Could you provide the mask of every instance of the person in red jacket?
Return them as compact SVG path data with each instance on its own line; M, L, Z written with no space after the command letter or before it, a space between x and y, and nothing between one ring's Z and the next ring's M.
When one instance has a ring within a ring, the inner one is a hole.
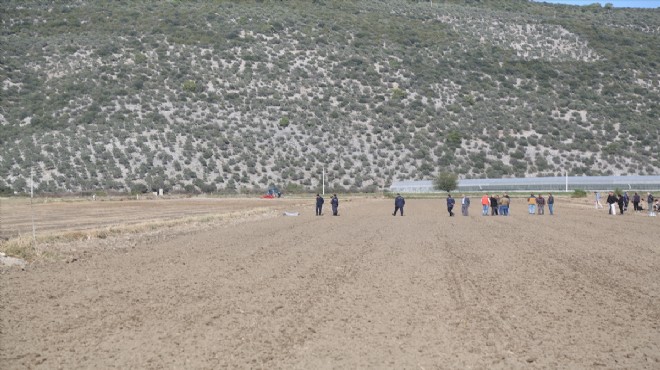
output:
M490 198L488 194L485 194L482 198L481 202L483 210L482 211L482 216L488 216L488 212L490 204Z

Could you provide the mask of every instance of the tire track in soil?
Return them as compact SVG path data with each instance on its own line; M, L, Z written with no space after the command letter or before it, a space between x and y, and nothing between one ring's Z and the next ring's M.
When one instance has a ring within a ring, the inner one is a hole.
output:
M367 246L353 264L355 273L349 279L342 281L338 296L331 297L328 308L318 307L323 318L316 335L293 350L294 357L282 362L284 368L325 368L329 367L388 368L409 367L412 363L421 368L432 368L447 358L445 332L446 325L442 318L448 302L439 289L444 289L443 275L434 271L442 268L444 261L439 255L435 236L428 231L437 226L437 220L425 218L423 214L406 213L405 218L379 217L360 226L365 232L355 243ZM383 223L391 227L379 231L377 226ZM423 226L423 233L409 225ZM312 352L316 356L313 360L308 358ZM307 358L297 361L292 358ZM341 342L338 350L336 341Z
M334 301L341 286L353 280L358 271L358 267L374 247L374 239L383 239L369 234L362 229L355 229L342 235L342 239L339 243L340 247L328 252L323 253L321 259L310 266L304 272L300 272L298 276L304 279L303 285L281 292L288 303L287 307L279 306L275 307L271 313L287 318L279 332L270 340L273 344L269 353L261 353L257 360L260 366L267 368L274 362L280 362L289 357L296 347L301 347L316 334L317 328L328 319L328 312L315 315L311 315L327 301ZM351 248L340 248L345 245L344 240L350 240L361 247L353 253L347 253ZM341 225L337 224L332 227L332 231L340 229ZM298 294L304 291L304 295Z
M454 319L460 336L468 335L469 338L462 338L467 341L475 340L471 336L469 327L473 326L486 330L485 337L482 341L483 347L492 359L491 365L496 365L510 355L512 350L520 347L513 329L494 309L494 302L482 290L476 283L470 272L463 265L473 263L457 252L457 248L452 247L452 243L444 241L442 247L448 258L446 278L449 283L447 287L450 296L455 303L456 312L452 313L452 316L459 316ZM460 245L460 243L454 243L454 245Z
M560 325L569 325L579 316L579 330L575 329L573 343L581 336L593 337L584 327L607 327L608 333L617 333L616 337L627 338L629 343L602 339L598 336L586 340L594 340L595 349L585 357L592 359L591 366L639 366L638 359L634 359L631 353L642 349L642 363L659 362L660 356L650 354L659 352L660 303L658 285L638 285L640 281L657 280L658 272L651 267L657 264L658 248L652 247L652 241L630 245L623 239L614 239L595 248L584 250L580 244L571 243L571 239L579 236L580 240L603 240L603 224L612 225L617 229L623 223L631 222L631 217L615 217L589 212L591 217L585 220L583 215L570 214L569 222L561 221L562 231L553 230L554 223L546 217L532 216L519 218L520 227L534 229L544 238L540 239L524 236L522 242L528 244L537 256L543 257L535 263L554 279L545 287L554 290L558 300L545 307L538 307L538 312L547 315L553 315ZM569 349L564 355L567 361L574 361L580 355ZM590 301L592 306L586 307L579 302ZM564 304L565 310L558 310L558 304ZM646 268L646 257L652 262Z
M245 346L256 343L266 344L262 351L253 351L247 363L251 366L268 367L269 363L288 354L293 347L301 345L314 334L314 327L319 324L323 316L310 321L309 312L335 294L341 285L357 272L355 268L369 251L369 248L360 248L357 254L346 254L347 239L358 245L365 245L365 230L351 229L349 233L343 233L335 246L320 254L315 250L329 248L323 243L312 242L315 238L311 234L323 224L324 233L335 234L345 227L336 218L333 224L328 225L325 216L321 218L297 219L292 229L286 228L274 230L268 228L256 230L251 237L266 241L238 261L245 266L263 266L275 262L271 269L275 274L263 274L255 279L248 279L244 287L256 296L269 295L276 297L275 301L281 303L259 308L260 317L240 330L242 340L233 347L238 352L245 351ZM226 277L229 280L246 280L241 269ZM276 240L287 240L286 245L282 245ZM338 266L343 268L332 270L329 265ZM282 286L273 286L273 278ZM275 289L272 293L265 292ZM287 246L297 246L291 249ZM324 300L317 299L326 296Z
M608 266L617 267L611 257L607 259L605 264L599 263L600 268L595 268L585 260L560 252L558 246L563 246L567 244L566 235L586 235L590 238L595 237L596 231L576 222L572 222L564 225L560 235L550 230L542 233L546 236L541 240L534 241L538 249L542 249L548 258L564 266L572 272L580 275L585 280L598 287L593 290L605 290L613 296L624 296L622 301L628 301L642 299L648 299L644 307L654 307L658 305L657 296L655 300L651 292L641 290L642 286L634 289L623 284L613 276L613 271L602 268ZM614 241L608 248L616 247L631 254L648 252L652 242L649 237L649 245L633 245L634 250L629 250L631 246L620 240ZM534 224L548 230L553 225L543 224ZM537 216L532 216L524 221L531 225L532 219ZM658 316L658 311L654 309L654 314ZM656 253L660 250L656 247Z

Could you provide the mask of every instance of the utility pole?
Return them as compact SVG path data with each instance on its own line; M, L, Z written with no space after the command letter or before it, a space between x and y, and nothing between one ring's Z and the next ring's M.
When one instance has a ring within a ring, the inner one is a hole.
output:
M33 179L33 167L31 167L30 186L30 205L31 213L32 225L33 243L34 241L33 247L36 248L36 232L34 216L33 203L33 184L34 186Z
M325 195L325 165L323 165L322 176L322 195Z

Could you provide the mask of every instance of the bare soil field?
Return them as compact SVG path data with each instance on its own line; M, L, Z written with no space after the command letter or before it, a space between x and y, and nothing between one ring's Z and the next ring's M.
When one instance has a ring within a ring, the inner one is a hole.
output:
M0 201L0 237L13 237L19 235L31 235L33 215L36 230L39 234L66 231L81 231L121 225L125 226L134 223L155 223L184 218L192 218L212 215L259 210L268 211L278 210L284 206L300 204L300 199L249 199L215 198L148 199L134 200L106 200L100 198L96 200L78 198L69 200L63 199L37 198L32 203L26 198L11 198Z
M448 217L443 199L407 200L404 217L392 217L392 199L354 199L340 203L340 216L314 216L313 199L267 203L255 200L227 200L227 209L221 205L198 207L186 200L145 213L126 204L106 211L116 215L112 222L135 221L169 212L222 212L234 206L232 216L189 228L184 225L139 234L76 242L76 246L50 245L53 250L68 257L32 263L25 269L0 267L0 367L4 369L41 368L262 368L274 369L361 368L431 369L438 368L611 368L660 369L660 244L657 237L660 218L638 215L608 216L606 211L593 209L587 202L558 199L556 216L529 216L522 200L513 201L511 217L483 217L475 204L469 217ZM68 212L83 219L94 216L94 208L77 203ZM300 211L300 217L281 217L281 210ZM78 221L63 221L52 228L67 227ZM105 224L105 217L92 222Z

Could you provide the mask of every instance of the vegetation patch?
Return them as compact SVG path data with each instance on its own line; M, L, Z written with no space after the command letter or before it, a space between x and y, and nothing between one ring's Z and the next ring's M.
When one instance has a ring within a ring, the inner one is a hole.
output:
M270 184L294 184L311 191L326 168L330 186L341 191L368 191L394 181L432 179L443 170L464 178L587 175L656 174L660 171L658 109L660 98L660 13L654 10L622 9L605 6L575 7L517 0L416 2L395 0L347 2L317 1L188 1L119 3L96 0L72 3L10 0L3 2L3 21L0 27L0 76L3 101L0 119L0 195L29 192L33 180L36 193L77 192L221 192L228 193L261 191Z

